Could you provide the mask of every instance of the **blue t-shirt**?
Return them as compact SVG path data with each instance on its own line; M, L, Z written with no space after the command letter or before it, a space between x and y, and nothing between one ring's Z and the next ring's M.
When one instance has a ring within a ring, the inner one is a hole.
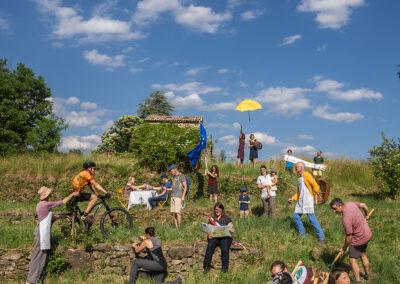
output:
M288 169L292 169L294 164L292 162L286 161L285 164L285 168Z
M246 210L249 210L249 204L247 203L240 203L240 208L238 209L242 211ZM239 197L239 201L250 201L250 199L249 195L247 195L241 194Z

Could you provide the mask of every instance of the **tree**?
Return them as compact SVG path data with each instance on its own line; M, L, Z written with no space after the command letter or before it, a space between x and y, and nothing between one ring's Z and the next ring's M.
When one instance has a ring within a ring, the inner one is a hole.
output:
M0 62L0 155L24 152L28 150L39 151L55 151L61 140L61 131L67 128L64 120L55 116L52 111L51 96L51 91L45 82L44 78L40 76L36 77L33 70L20 63L14 71L7 68L7 61L3 59Z
M143 122L139 117L131 115L124 115L117 120L102 136L102 140L101 144L97 147L96 151L100 152L117 153L128 152L131 139L135 127L139 125Z
M382 195L391 197L392 198L396 198L400 190L400 140L396 141L393 139L387 139L382 132L382 145L376 146L369 150L370 156L370 160L372 167L378 185L381 191Z
M174 110L173 106L170 103L167 99L164 93L160 91L155 91L147 98L146 98L144 102L139 104L138 114L140 118L144 118L151 114L158 115L171 115Z

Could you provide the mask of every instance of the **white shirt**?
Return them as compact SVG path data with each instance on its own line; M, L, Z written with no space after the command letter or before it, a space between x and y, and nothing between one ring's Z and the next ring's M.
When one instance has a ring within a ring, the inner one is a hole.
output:
M272 186L273 183L270 175L268 173L266 176L260 175L257 179L257 184L260 184L264 186ZM263 188L261 192L261 198L268 198L268 192L267 188ZM277 194L274 195L274 192L271 192L271 196L274 196Z
M305 185L303 176L302 176L298 178L298 185L300 194L295 209L295 213L304 214L314 214L314 198L309 191L306 185Z

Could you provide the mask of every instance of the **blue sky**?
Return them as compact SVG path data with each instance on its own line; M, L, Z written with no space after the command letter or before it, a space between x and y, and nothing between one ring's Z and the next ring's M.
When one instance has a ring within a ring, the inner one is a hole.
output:
M164 90L179 115L203 115L208 133L217 139L217 150L225 149L230 157L236 156L240 122L247 133L254 132L264 145L259 157L264 160L281 154L288 148L293 148L295 154L312 157L317 149L321 149L328 157L368 158L368 149L380 142L381 130L389 137L399 137L400 80L396 76L400 62L399 1L347 0L270 0L266 1L232 0L208 1L172 0L110 1L35 0L31 1L0 1L0 55L8 60L10 68L21 62L34 69L36 74L44 76L52 91L55 113L68 121L69 127L63 134L61 149L65 151L72 148L91 149L99 143L101 135L112 121L125 114L135 114L139 103L155 90ZM236 104L246 98L255 99L263 105L263 109L252 113L250 124L246 114L234 111Z

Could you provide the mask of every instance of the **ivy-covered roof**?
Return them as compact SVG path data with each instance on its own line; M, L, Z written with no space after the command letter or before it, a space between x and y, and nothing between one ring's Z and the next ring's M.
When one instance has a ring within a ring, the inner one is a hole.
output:
M147 122L164 122L179 123L198 124L202 122L204 117L200 116L175 116L155 115L150 115L143 119Z

